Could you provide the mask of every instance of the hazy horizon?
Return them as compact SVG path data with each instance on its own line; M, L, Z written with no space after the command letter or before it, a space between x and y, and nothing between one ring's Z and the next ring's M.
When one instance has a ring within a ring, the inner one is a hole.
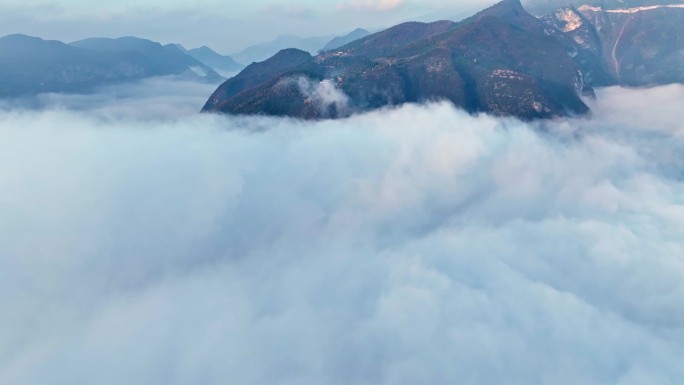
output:
M190 7L187 2L146 0L141 2L128 0L109 4L94 3L82 0L30 1L8 0L0 4L0 36L17 33L69 42L89 37L111 37L134 36L166 43L180 43L190 48L207 45L223 54L235 53L248 46L272 40L279 35L293 34L302 37L346 34L356 28L379 29L405 21L420 19L426 17L434 19L447 18L476 11L496 1L472 0L457 3L441 0L420 1L416 0L378 0L318 1L304 0L290 1L286 4L269 0L219 2L208 0L193 2Z

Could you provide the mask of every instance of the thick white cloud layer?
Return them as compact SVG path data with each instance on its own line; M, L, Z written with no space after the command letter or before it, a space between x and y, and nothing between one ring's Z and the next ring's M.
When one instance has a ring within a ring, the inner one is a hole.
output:
M66 111L0 113L0 383L5 384L535 384L677 384L684 376L684 216L682 86L645 91L607 90L600 95L593 119L533 125L484 117L471 117L444 104L377 112L340 121L305 123L292 120L190 116L175 120L115 120ZM637 119L628 119L637 97L642 105ZM662 101L655 111L648 101Z

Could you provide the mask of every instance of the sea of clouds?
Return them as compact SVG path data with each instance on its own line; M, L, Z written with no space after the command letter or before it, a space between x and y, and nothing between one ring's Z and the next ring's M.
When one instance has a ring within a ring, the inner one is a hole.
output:
M308 122L286 119L225 117L195 114L202 102L189 109L187 98L175 99L188 113L165 114L175 101L156 109L143 102L84 107L52 101L48 109L7 109L0 113L0 384L167 384L318 384L679 384L684 374L684 88L672 86L646 90L601 90L591 118L534 123L465 114L447 104L413 105L332 121Z

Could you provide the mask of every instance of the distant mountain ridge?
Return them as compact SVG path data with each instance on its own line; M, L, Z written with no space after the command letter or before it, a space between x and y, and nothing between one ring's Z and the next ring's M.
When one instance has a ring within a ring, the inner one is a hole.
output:
M191 74L193 73L208 81L218 81L221 77L210 67L172 45L165 45L148 40L135 37L122 37L120 38L90 38L70 43L71 46L112 55L128 55L135 54L144 59L148 68L149 73L165 75Z
M620 84L634 86L665 84L683 81L684 54L684 9L672 9L635 14L612 13L602 10L580 11L571 6L559 9L539 19L526 11L519 0L505 0L460 22L442 21L430 23L408 22L370 35L330 51L313 56L301 50L286 50L261 63L255 63L219 87L206 103L203 111L233 114L260 114L314 119L343 117L354 113L410 102L446 100L469 111L531 119L583 114L589 111L580 95L594 95L593 87Z
M334 38L325 45L322 49L322 51L327 51L339 48L354 41L365 37L371 34L370 32L362 28L358 28L353 31L343 36L339 36Z
M369 35L370 32L360 27L349 33L341 36L324 36L302 37L291 35L280 35L274 40L253 45L231 55L234 59L240 63L249 64L264 61L284 49L296 48L310 53L316 55L320 51L325 51L338 48L351 42Z
M276 53L283 49L291 48L295 48L315 54L327 44L335 36L317 36L304 38L293 35L280 35L274 40L253 45L230 55L237 61L244 64L250 64L254 62L260 62L265 60L272 56Z
M0 38L0 97L18 97L50 92L67 93L78 93L89 92L100 86L132 81L158 76L180 76L187 79L206 82L220 82L223 78L211 68L176 49L170 49L152 41L130 37L115 39L88 39L68 44L62 42L21 35L10 35Z
M198 48L188 49L179 44L175 44L176 47L186 54L221 73L234 73L244 69L244 65L237 62L230 56L219 54L207 46L203 46Z

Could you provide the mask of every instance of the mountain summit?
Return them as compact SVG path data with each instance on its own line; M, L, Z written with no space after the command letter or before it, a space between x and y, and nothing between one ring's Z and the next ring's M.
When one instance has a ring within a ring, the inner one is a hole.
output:
M471 112L485 112L529 119L586 113L588 109L578 95L585 86L580 68L557 38L545 33L546 25L540 20L527 13L518 0L505 0L460 23L445 21L430 23L410 22L373 34L332 51L322 53L315 57L299 52L296 61L282 60L283 52L264 62L249 66L242 73L226 82L214 93L203 110L237 114L261 114L307 118L341 117L356 112L405 103L438 100L447 100ZM331 102L320 95L334 95Z
M354 113L411 102L446 100L473 113L483 112L497 115L531 119L584 114L589 110L581 98L581 94L594 95L593 87L620 84L639 86L681 81L682 67L684 9L653 10L645 13L604 10L593 6L580 8L565 7L546 17L536 18L526 11L519 0L505 0L461 22L441 21L430 23L407 22L314 56L302 51L284 51L261 63L255 63L219 87L206 104L203 111L236 114L260 114L310 119L343 117ZM667 33L656 31L658 25L663 25Z

